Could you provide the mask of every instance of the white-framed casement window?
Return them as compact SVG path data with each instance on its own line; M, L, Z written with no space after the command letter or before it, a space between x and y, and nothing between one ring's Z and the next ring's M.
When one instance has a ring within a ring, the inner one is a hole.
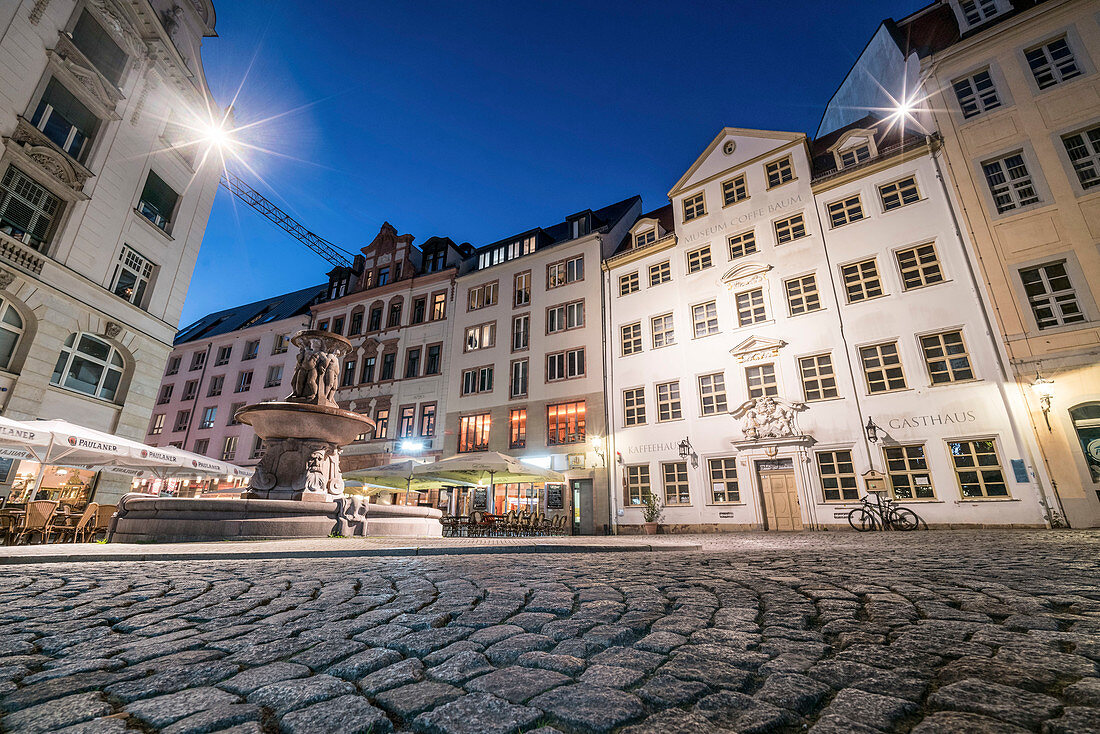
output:
M857 500L859 496L857 481L851 450L816 451L817 465L823 492L823 497L826 502L839 502Z
M253 373L251 370L239 372L237 383L235 387L235 392L239 393L242 392L246 392L250 390L252 381Z
M1003 157L983 162L982 169L998 214L1004 213L1041 202L1041 200L1026 162L1022 151L1017 151Z
M205 408L198 428L203 429L211 428L215 425L217 406L210 406Z
M529 384L529 360L525 358L511 362L510 391L510 398L524 397L528 394Z
M258 339L246 341L244 347L244 351L241 358L242 361L256 359L258 355L260 342L260 340Z
M643 352L642 333L641 321L625 325L621 327L621 352L622 356L628 356Z
M822 308L815 274L813 273L783 281L790 315L794 316L819 310Z
M675 344L675 333L672 313L668 313L657 316L651 318L651 331L653 348L656 349Z
M801 213L774 222L774 228L777 244L784 244L807 236L807 231L805 226L804 215Z
M719 330L716 301L710 301L705 303L694 305L692 308L692 313L694 336L698 338L707 336L717 334Z
M749 398L774 397L778 396L778 386L774 364L748 366L745 370L746 382Z
M881 185L878 188L880 198L884 213L920 201L920 193L915 176L908 176L897 181Z
M861 202L860 196L856 194L834 202L827 204L827 209L831 227L836 228L864 219L864 214Z
M232 352L232 345L227 345L225 346L220 346L216 354L215 366L221 366L226 364L230 361ZM287 341L289 342L289 337L287 337Z
M1019 273L1030 307L1038 328L1043 329L1084 322L1086 319L1066 267L1066 261L1062 260L1027 268L1020 269Z
M806 402L810 402L831 399L839 396L834 367L830 354L826 353L799 358L799 366L801 379Z
M742 173L722 183L723 202L726 207L749 198L746 176Z
M907 291L942 282L945 279L934 243L927 243L921 245L897 250L895 254L902 280L903 289Z
M961 26L964 31L973 29L1001 13L1006 8L1002 7L1003 0L956 0L957 11Z
M547 335L584 327L585 322L584 307L584 300L579 300L547 308L546 325Z
M522 307L530 304L531 296L531 271L527 270L517 274L514 277L514 288L513 307Z
M682 201L683 219L685 223L706 215L705 199L704 192L700 192L692 196L687 197Z
M1081 75L1082 70L1075 57L1066 37L1062 36L1025 50L1024 55L1037 86L1041 90L1049 88Z
M162 385L157 401L158 405L170 403L174 389L174 385Z
M740 502L736 461L736 457L723 457L708 459L708 465L711 483L711 502L715 504L731 504Z
M493 388L493 366L486 366L462 371L462 395L467 395L480 393L491 392Z
M691 251L687 252L687 273L696 273L713 265L709 244Z
M467 327L465 331L464 352L469 352L495 347L496 325L496 321Z
M655 226L638 232L634 236L634 247L638 248L646 246L656 241L656 237L657 235Z
M767 163L765 166L765 170L769 189L773 188L795 179L794 172L791 156L788 155L781 159Z
M929 376L933 385L945 384L973 380L975 377L965 342L961 330L953 330L920 336L919 340Z
M182 410L177 412L176 420L173 428L174 432L186 430L190 420L191 412L190 410Z
M836 157L840 168L850 168L860 164L869 160L873 157L873 152L869 142L855 143L849 147L836 151Z
M60 351L51 379L51 384L78 392L107 401L114 401L119 397L118 392L124 369L124 361L117 349L95 336L87 333L74 333L68 337Z
M217 375L211 377L208 386L207 397L216 397L222 394L224 387L224 383L225 375Z
M969 119L1001 107L1003 104L990 71L987 67L968 76L957 79L951 84L964 119Z
M183 392L181 399L185 401L194 400L196 397L198 392L199 380L196 379L185 382Z
M550 382L577 378L585 376L585 349L582 347L546 355L546 380Z
M168 362L165 374L167 376L176 375L179 371L181 363L181 357L177 355L170 358Z
M163 431L165 420L165 414L162 413L154 415L152 423L149 432L150 435L160 435Z
M497 280L489 283L484 284L470 288L468 292L468 312L495 305L497 303L498 285ZM371 317L371 325L375 322L373 311ZM379 309L378 321L379 323L381 319L381 312ZM380 322L375 328L380 327Z
M145 303L145 296L152 276L155 270L154 264L128 246L124 245L115 268L111 289L114 294L140 307Z
M882 296L884 292L875 257L865 260L841 266L841 272L848 303L854 303Z
M40 252L44 252L53 234L54 224L61 210L60 201L15 166L9 166L0 180L0 231Z
M208 354L207 350L199 350L192 353L189 371L196 371L201 369L205 366Z
M19 313L6 299L0 298L0 349L0 369L7 370L11 367L11 362L25 329L23 318Z
M55 78L51 78L44 90L42 96L29 121L53 142L75 160L81 161L85 159L100 122L99 118L82 103L62 84Z
M584 260L583 255L579 255L547 266L547 289L559 287L584 279Z
M860 347L859 352L869 394L881 393L907 389L907 386L896 341Z
M735 296L738 321L738 325L742 327L766 321L767 317L764 300L763 288L756 288L751 290L739 293Z
M180 197L160 176L150 169L137 208L140 214L161 230L168 231L170 227Z
M636 292L640 289L640 281L638 271L619 276L619 295L624 296Z
M226 436L223 443L221 458L224 461L230 461L234 459L236 455L239 437L235 435L230 436Z
M961 495L965 499L977 499L1009 496L1009 492L994 438L974 440L951 440L947 442Z
M744 232L730 236L727 241L730 260L734 260L757 252L757 247L754 230L749 230Z
M642 425L646 423L646 412L644 388L640 387L627 389L623 391L624 425L628 427L631 426Z
M275 387L281 385L283 377L283 365L271 365L268 369L265 381L265 387ZM352 359L350 370L346 370L350 376L348 385L354 384L354 377L356 364L356 360Z
M685 506L691 504L689 488L687 463L683 461L665 462L661 463L664 494L664 505L669 506Z
M259 436L254 436L253 444L250 452L249 459L255 459L260 458L263 454L263 439Z
M624 490L625 494L624 501L626 505L638 507L645 505L651 492L650 473L650 468L648 464L624 465Z
M935 492L928 466L924 444L905 444L884 447L884 454L891 491L894 498L904 500L935 499Z
M698 383L700 402L700 412L702 416L717 415L728 412L728 404L723 371L698 376Z
M513 317L512 322L512 338L511 351L515 352L525 350L529 347L530 329L530 313L525 313Z
M671 281L671 276L670 261L666 260L649 266L649 277L650 287L652 287Z
M1062 141L1075 173L1082 188L1086 190L1100 184L1100 125L1072 134L1062 136Z
M656 384L657 408L657 422L664 422L682 419L682 408L678 380Z

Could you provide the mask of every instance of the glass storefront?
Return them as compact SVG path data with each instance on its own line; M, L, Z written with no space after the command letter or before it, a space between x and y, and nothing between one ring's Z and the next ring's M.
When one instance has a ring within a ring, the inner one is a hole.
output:
M88 502L99 472L83 469L51 465L43 465L38 462L24 459L2 459L0 463L0 480L8 489L9 503L24 503L29 500L39 476L42 472L42 480L35 499L58 501L71 506L82 507Z

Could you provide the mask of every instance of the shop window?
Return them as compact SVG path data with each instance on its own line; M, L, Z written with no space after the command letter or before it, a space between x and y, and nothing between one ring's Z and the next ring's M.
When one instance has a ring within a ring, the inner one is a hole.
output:
M676 505L691 505L689 488L687 462L668 462L661 464L664 494L664 502L665 506Z
M994 439L947 441L962 498L974 499L1010 496Z
M509 416L510 435L509 446L512 449L521 449L526 447L526 432L527 412L526 408L512 409Z
M935 499L935 493L927 463L924 444L911 444L885 447L884 451L890 487L894 498L902 500L925 499Z
M824 500L830 502L858 500L858 488L851 451L847 450L817 452L816 456L819 474L822 485Z
M458 441L458 453L466 452L487 451L489 446L489 436L492 416L488 413L461 417L460 421Z
M1094 402L1078 406L1070 410L1070 416L1089 470L1091 480L1095 483L1100 483L1100 402Z
M6 299L0 298L0 349L0 369L9 370L12 360L24 332L24 322L18 311Z
M60 201L13 165L9 166L0 182L0 231L40 252L44 252L53 234L53 224L60 211Z
M731 503L740 503L739 490L737 476L736 457L723 458L712 459L708 460L711 482L711 494L712 502L716 504Z
M547 419L548 423L547 440L547 445L556 445L582 443L585 441L586 421L586 405L584 401L547 405Z
M92 335L82 333L70 335L61 350L50 383L107 401L114 401L119 398L118 391L124 368L123 358L116 349L106 342Z
M160 229L168 231L180 196L153 171L149 171L138 206L139 213Z
M50 79L29 122L36 127L60 148L76 160L80 161L85 158L99 123L99 119L56 79Z
M628 465L624 467L625 479L624 486L625 496L624 501L629 506L641 506L646 505L648 498L651 493L650 476L650 469L648 464Z
M118 87L128 59L127 55L111 38L105 29L91 16L87 10L83 10L70 34L74 44L94 67L112 84Z

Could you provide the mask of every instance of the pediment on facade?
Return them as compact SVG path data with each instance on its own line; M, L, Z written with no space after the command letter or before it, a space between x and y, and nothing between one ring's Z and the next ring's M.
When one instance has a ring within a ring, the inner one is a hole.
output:
M56 148L51 141L24 119L20 117L12 136L4 139L6 155L21 162L21 164L45 174L44 176L36 176L30 171L26 172L55 195L67 201L85 200L89 197L82 192L84 182L94 174Z
M844 150L866 144L874 148L875 142L875 134L873 130L857 128L845 132L828 150L831 152Z
M720 278L720 283L731 289L739 288L766 281L766 273L772 269L771 265L764 263L742 263L731 268Z
M805 138L804 134L778 131L755 130L727 127L720 132L670 191L668 195L671 199L685 190L711 179L725 171L739 167L745 163L791 143Z
M731 349L730 354L737 358L739 362L753 361L770 358L778 355L779 350L787 344L784 340L752 335Z
M650 229L655 229L658 240L665 234L658 220L654 218L640 218L630 229L631 238L638 234L646 231Z
M73 42L69 34L60 31L56 47L47 52L52 64L73 76L83 88L74 90L75 95L91 94L97 104L113 113L118 103L124 96L121 91L100 74ZM116 115L114 119L119 119Z

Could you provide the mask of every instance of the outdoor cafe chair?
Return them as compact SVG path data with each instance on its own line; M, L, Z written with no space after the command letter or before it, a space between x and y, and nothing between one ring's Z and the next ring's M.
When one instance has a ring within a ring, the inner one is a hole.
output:
M75 524L68 526L58 528L59 542L69 541L74 543L83 541L91 527L94 527L93 520L97 517L98 503L90 502L85 508L83 512Z
M105 537L112 517L115 513L117 509L117 505L98 505L95 520L94 526L87 529L88 539L90 541L96 540L99 533L103 532Z
M29 543L36 535L48 544L50 535L53 530L52 522L59 503L51 500L38 500L27 503L25 514L21 518L21 522L13 531L10 536L11 544L16 545L25 539Z
M470 513L468 524L468 528L467 532L469 537L479 537L485 532L486 526L484 514L482 511L476 510Z

